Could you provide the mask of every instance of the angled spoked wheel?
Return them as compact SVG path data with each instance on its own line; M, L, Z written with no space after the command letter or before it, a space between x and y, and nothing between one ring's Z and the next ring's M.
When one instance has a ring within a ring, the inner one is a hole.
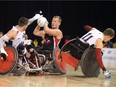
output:
M18 57L18 53L16 49L12 46L6 46L5 48L5 52L6 51L8 55L6 59L6 61L5 61L0 58L0 74L3 75L10 73L15 67L17 63Z
M53 56L54 60L54 64L58 72L58 73L65 74L67 70L67 66L65 62L60 59L59 58L60 49L54 49Z

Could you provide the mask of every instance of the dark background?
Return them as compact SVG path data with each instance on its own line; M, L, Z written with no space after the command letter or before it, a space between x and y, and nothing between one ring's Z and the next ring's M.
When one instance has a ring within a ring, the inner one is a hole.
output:
M66 36L70 36L70 38L73 38L77 36L80 37L87 32L83 29L83 26L87 24L95 27L101 31L103 31L107 28L110 27L116 30L116 2L114 1L0 1L0 32L1 30L4 34L5 33L10 29L11 29L13 25L17 25L17 22L20 17L24 16L28 18L30 18L34 16L35 14L41 10L43 11L43 15L47 18L49 22L49 27L52 17L55 15L60 15L62 18L62 24L60 27L64 35L63 41ZM34 29L37 24L36 21L28 27L27 31L26 31L30 39L31 38L33 41L36 37L39 41L38 37L34 36L32 33ZM112 41L112 42L116 42L116 36Z

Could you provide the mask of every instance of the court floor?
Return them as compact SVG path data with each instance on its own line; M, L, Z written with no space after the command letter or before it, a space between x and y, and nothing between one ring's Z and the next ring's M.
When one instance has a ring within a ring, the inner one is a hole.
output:
M53 75L47 74L49 75L44 74L46 75L34 76L7 76L8 75L4 76L0 76L0 87L116 87L116 70L111 70L112 74L112 78L111 79L107 79L103 77L105 76L101 73L99 77L89 78L84 77L79 66L79 69L76 71L74 71L73 68L72 69L69 65L68 68L68 69L66 74L64 75L55 75L51 74Z

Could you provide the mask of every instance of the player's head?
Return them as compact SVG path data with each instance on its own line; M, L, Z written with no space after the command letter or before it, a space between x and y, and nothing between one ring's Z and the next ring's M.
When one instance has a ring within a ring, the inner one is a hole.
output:
M18 22L18 26L23 27L24 27L24 31L26 29L28 25L28 21L30 21L25 17L21 17Z
M108 28L103 32L104 36L104 42L107 42L111 40L115 35L115 31L111 28Z
M0 32L0 39L3 35L3 32Z
M61 24L62 20L60 16L54 16L52 20L52 23L51 24L53 29L58 29Z

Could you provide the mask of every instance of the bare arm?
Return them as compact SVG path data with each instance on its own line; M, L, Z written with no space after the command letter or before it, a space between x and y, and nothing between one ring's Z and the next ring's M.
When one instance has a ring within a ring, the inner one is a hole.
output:
M9 39L11 39L11 38L15 38L17 34L17 32L13 30L8 31L5 35L0 38L0 52L2 53L0 55L3 57L4 60L6 59L6 56L3 56L3 55L8 55L4 49L4 42L9 40ZM2 55L1 55L2 54Z
M44 38L45 34L45 33L42 29L40 32L40 27L37 25L33 32L34 35L37 36Z
M12 39L16 38L17 34L18 33L14 30L10 30L5 34L9 39Z
M97 39L96 44L96 48L98 48L102 49L103 48L103 44L101 39L99 39L101 38Z
M57 39L61 39L63 37L62 32L58 29L51 29L47 26L44 26L44 30L46 34L47 32L47 34L55 36Z

